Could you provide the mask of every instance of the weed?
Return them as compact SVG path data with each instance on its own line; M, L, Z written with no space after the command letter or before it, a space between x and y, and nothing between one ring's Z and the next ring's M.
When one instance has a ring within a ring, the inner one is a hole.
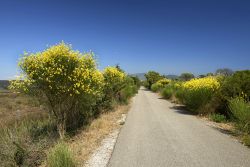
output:
M210 114L210 116L209 116L212 121L220 123L222 122L226 122L226 117L224 115L216 113L212 113L214 114Z
M68 147L65 143L61 142L62 143L59 143L49 152L48 157L48 166L51 167L75 167L76 165L72 154Z

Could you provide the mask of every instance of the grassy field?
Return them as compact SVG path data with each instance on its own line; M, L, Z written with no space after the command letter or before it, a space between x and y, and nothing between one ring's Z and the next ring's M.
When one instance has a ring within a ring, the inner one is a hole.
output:
M26 95L18 93L13 93L6 90L0 92L0 118L1 126L11 125L15 123L24 119L36 119L41 117L45 117L47 115L43 106L39 104L38 100L33 97Z
M19 93L13 93L5 90L0 93L0 133L2 134L0 138L0 166L6 167L9 166L15 166L19 163L20 166L28 166L32 167L41 166L48 166L46 159L51 147L52 149L60 140L56 130L56 125L46 112L48 109L41 105L37 99L33 97ZM75 158L75 164L79 166L83 165L93 152L101 143L102 139L114 130L121 127L117 122L121 117L121 115L127 112L130 106L126 105L118 105L112 110L116 112L106 112L102 114L97 118L93 120L90 124L78 129L76 133L67 137L64 141L67 146L72 150L72 154Z
M13 93L5 90L0 92L0 134L1 132L0 141L0 166L6 167L9 166L39 166L43 161L46 157L45 150L52 146L57 139L56 133L52 133L53 131L53 124L49 121L47 112L45 112L46 108L39 104L38 100L33 97L19 93Z

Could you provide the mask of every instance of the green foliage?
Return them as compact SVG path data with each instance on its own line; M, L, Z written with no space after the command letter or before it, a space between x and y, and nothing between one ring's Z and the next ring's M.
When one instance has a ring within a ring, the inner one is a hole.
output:
M177 98L180 103L185 104L185 97L186 93L184 89L182 88L178 88L180 89L177 89L175 93L175 97Z
M136 85L138 89L140 88L141 84L141 83L140 79L136 76L130 76L133 80L134 81L134 85Z
M102 100L101 104L105 109L109 109L113 108L113 104L116 104L116 101L119 101L120 97L120 92L126 85L126 81L127 77L124 72L123 73L119 66L119 69L115 67L109 67L105 68L103 73L105 86L104 87L104 96Z
M101 102L101 105L106 109L112 109L114 105L121 103L127 103L129 98L130 98L135 94L136 94L140 86L140 80L136 77L129 76L122 72L124 70L118 69L115 67L109 67L104 70L105 85L104 88L104 97Z
M130 98L135 94L137 93L139 88L137 84L136 86L135 79L134 81L133 77L128 76L125 78L125 82L124 86L125 85L123 89L121 89L121 91L119 93L120 97L119 95L119 102L123 103L127 103L129 98Z
M153 92L157 92L164 87L162 86L164 85L157 83L155 83L151 85L151 89Z
M212 121L220 123L222 122L226 122L226 118L225 115L220 114L216 113L211 113L213 114L209 114L211 115L209 116Z
M192 79L193 77L194 79L194 75L191 73L182 73L179 78L183 81L187 81Z
M42 149L47 147L53 144L54 140L58 138L56 131L56 125L46 119L42 119L38 120L26 120L19 123L17 122L10 127L1 127L0 132L1 133L0 140L0 166L26 166L33 167L41 165L41 164L45 157L45 153Z
M232 70L228 68L224 68L220 69L217 69L215 73L216 75L229 76L230 76L234 73L233 70Z
M245 98L239 97L237 97L230 100L229 101L229 108L233 116L233 118L235 118L238 125L238 127L241 131L245 132L250 133L250 106L249 102L244 99Z
M149 88L149 83L145 80L146 81L142 81L142 85L146 88Z
M157 82L159 80L163 78L158 72L153 71L149 71L149 72L145 74L145 76L147 80L148 84L148 88L150 89L152 85L153 84Z
M243 136L242 140L245 145L249 147L250 147L250 135L248 134L247 134Z
M129 85L127 86L121 90L121 93L120 102L124 103L128 103L128 99L132 97L133 95L137 93L138 89L136 86L137 85Z
M173 96L175 91L173 87L172 86L168 86L164 88L161 92L161 94L164 98L169 99Z
M75 167L76 165L76 163L71 152L68 147L65 143L61 142L62 143L59 143L49 152L48 157L48 166L51 167Z
M176 96L182 96L183 95L179 95L182 93L181 82L176 81L172 81L164 87L161 92L161 94L164 98L169 99L175 99L176 101ZM182 97L178 97L180 98ZM184 94L184 91L183 92Z
M236 97L242 94L242 92L248 96L249 99L250 97L250 70L246 70L242 71L236 71L232 76L228 77L223 80L222 79L221 90L221 95L224 99L228 100L232 97Z
M112 104L127 103L129 98L136 94L142 82L136 77L127 76L120 66L106 68L102 73L97 68L93 53L92 52L83 54L78 51L72 50L71 46L63 43L60 43L41 52L30 54L25 54L19 63L22 74L18 79L11 82L10 88L15 91L33 95L31 101L32 105L39 106L41 105L47 109L49 114L46 114L46 119L22 121L17 124L13 124L9 127L0 128L0 159L0 166L28 166L32 167L41 165L41 161L44 160L45 154L44 150L55 143L60 136L61 140L65 136L65 132L72 132L83 125L88 123L105 109L105 106L114 106ZM63 143L59 143L48 155L49 166L76 166L69 151ZM11 110L16 110L11 102L8 106ZM35 99L39 99L36 105Z
M180 100L181 101L185 104L190 111L201 114L202 113L205 111L204 108L210 101L211 100L213 95L213 91L210 89L205 88L201 88L199 89L187 89L183 90L180 92L178 92L182 94L178 94L178 97L182 96Z

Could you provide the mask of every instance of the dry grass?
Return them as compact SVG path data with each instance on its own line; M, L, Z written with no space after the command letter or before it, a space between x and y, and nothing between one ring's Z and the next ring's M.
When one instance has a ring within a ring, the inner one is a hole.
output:
M200 115L198 116L197 117L207 122L208 125L216 128L219 130L231 132L233 133L235 131L235 127L233 123L231 122L225 122L227 123L221 122L222 123L215 122L210 119L209 118L206 114L205 116Z
M18 121L20 121L28 117L30 118L34 118L44 116L48 113L43 111L45 111L44 107L40 106L38 100L32 97L22 94L15 93L9 92L0 92L0 127L3 126L7 126L12 124Z
M79 130L77 134L71 138L67 139L67 143L73 152L74 156L76 160L79 165L83 165L87 161L90 156L98 147L101 143L103 139L113 131L123 126L116 122L121 118L121 115L126 113L131 105L121 105L123 106L118 106L112 111L101 114L98 118L93 120L90 125ZM32 97L23 94L19 94L8 92L0 92L0 129L3 129L7 127L11 127L18 122L20 123L26 120L29 122L29 120L40 120L40 118L47 118L48 115L45 108L41 106L37 100ZM48 141L53 139L45 137L42 141L43 144L47 145ZM44 147L42 150L44 153L48 151L48 147ZM46 166L46 161L41 165L42 166ZM35 147L41 143L39 142L33 146ZM54 141L50 143L50 147L53 145ZM31 147L31 145L28 146Z
M128 111L130 107L130 105L123 105L115 108L114 111L108 112L100 115L100 117L94 120L93 121L86 129L81 131L78 135L74 136L69 142L70 147L74 154L79 166L84 164L88 159L93 152L100 146L101 142L105 137L116 129L120 128L123 125L119 125L117 122L121 117L122 114L126 114Z

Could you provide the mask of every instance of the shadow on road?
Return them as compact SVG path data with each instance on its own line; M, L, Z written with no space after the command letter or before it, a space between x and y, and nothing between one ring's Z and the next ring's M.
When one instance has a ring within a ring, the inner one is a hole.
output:
M179 106L173 106L168 108L175 110L174 111L180 114L191 115L195 115L197 114L187 111L186 107L181 105L177 105Z
M218 127L212 127L213 129L220 131L222 133L227 135L230 135L236 137L239 136L236 133L230 130L224 129ZM211 126L210 126L211 127Z
M141 88L140 90L147 91L151 91L149 89L145 88Z

